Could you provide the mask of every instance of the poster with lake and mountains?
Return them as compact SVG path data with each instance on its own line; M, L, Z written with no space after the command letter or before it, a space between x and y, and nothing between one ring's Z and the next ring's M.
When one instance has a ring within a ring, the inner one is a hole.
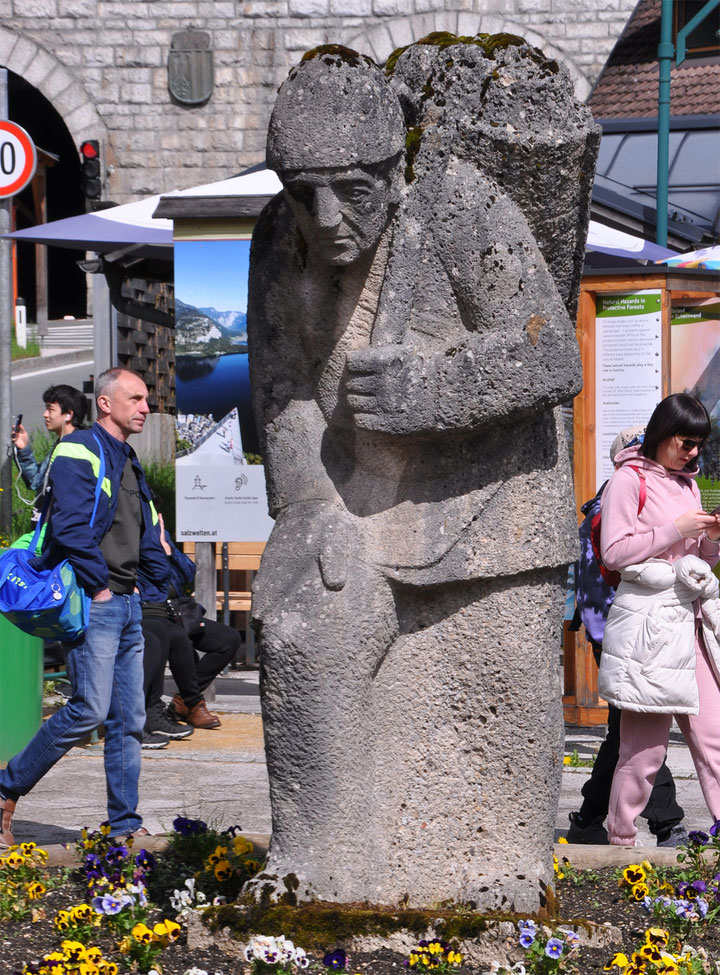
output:
M191 445L204 436L209 428L236 408L238 412L244 451L255 453L259 449L250 400L246 319L247 315L247 291L250 239L228 239L224 240L179 240L175 242L176 390L179 435Z

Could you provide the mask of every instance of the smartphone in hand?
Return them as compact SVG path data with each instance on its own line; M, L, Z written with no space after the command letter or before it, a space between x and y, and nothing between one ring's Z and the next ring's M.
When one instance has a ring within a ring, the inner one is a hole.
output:
M708 513L714 516L720 515L720 505L717 506L717 507L712 510L712 511Z
M17 434L23 418L23 414L19 413L16 418L15 423L13 429L13 435Z

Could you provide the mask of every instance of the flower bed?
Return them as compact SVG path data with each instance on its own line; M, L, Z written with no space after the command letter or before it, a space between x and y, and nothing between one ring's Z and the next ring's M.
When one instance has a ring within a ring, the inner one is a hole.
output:
M557 917L480 917L468 906L427 912L373 908L368 905L294 905L246 905L236 902L243 884L261 868L252 845L235 827L219 832L198 821L178 818L167 850L155 856L128 840L109 839L107 828L84 832L78 848L81 867L74 871L47 868L45 852L25 843L0 855L0 975L121 975L126 971L172 975L228 975L341 971L371 975L398 975L399 970L526 975L609 971L626 975L708 975L720 972L720 843L718 823L708 834L694 833L677 869L656 870L646 861L621 870L575 871L566 859L557 863Z

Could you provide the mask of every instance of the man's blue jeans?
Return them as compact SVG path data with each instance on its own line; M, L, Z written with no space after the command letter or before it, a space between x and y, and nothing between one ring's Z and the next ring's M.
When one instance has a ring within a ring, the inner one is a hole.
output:
M143 822L137 812L142 733L145 722L145 710L143 690L143 645L140 596L114 594L110 600L91 603L89 625L83 638L69 648L67 667L73 693L66 705L52 715L23 750L0 773L0 791L6 798L15 799L28 793L58 760L103 722L105 726L104 759L107 786L108 818L112 834L132 832Z

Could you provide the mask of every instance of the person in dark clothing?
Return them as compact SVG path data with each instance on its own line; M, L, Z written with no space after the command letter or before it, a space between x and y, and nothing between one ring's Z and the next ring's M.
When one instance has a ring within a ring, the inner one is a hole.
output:
M608 835L603 823L607 817L612 780L619 757L621 710L609 704L607 734L598 751L590 777L582 787L583 802L580 811L569 813L570 827L566 836L568 843L608 845ZM575 568L577 609L575 621L571 629L578 629L582 623L599 667L605 623L616 591L603 580L591 540L592 521L600 509L600 501L606 482L595 497L584 504L581 509L585 517L580 527L580 558ZM648 826L660 847L676 847L687 841L687 834L681 823L685 813L677 802L675 783L671 772L664 760L657 774L651 795L641 815L648 821ZM624 429L612 444L610 455L613 462L620 450L634 442L645 432L643 427Z
M141 623L144 641L143 665L144 675L144 688L146 711L146 723L143 731L142 748L154 750L166 748L170 740L178 740L190 737L193 733L193 727L170 721L165 715L165 706L162 700L165 670L168 659L170 647L169 633L165 627L153 628L145 618Z
M240 645L240 635L236 629L204 617L202 608L191 599L185 603L193 619L185 613L179 616L177 602L173 608L172 601L192 590L195 576L195 564L174 545L159 514L160 539L168 561L170 574L168 587L161 589L146 583L141 575L138 582L143 600L143 632L155 637L162 645L167 640L169 666L178 690L166 710L157 689L146 701L147 713L146 733L177 737L178 722L183 722L195 728L214 729L221 726L220 718L208 710L203 694L212 681L233 659Z

